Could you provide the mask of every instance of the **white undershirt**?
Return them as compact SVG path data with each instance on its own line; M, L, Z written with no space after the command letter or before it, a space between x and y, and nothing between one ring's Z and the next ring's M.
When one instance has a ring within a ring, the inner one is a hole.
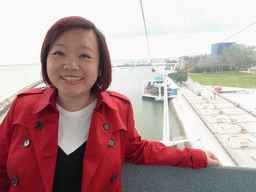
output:
M74 151L82 145L88 138L89 129L92 115L94 109L96 105L96 99L95 101L85 108L81 110L73 112L70 112L62 108L57 104L57 109L58 109L60 113L58 133L58 144L61 149L68 155Z

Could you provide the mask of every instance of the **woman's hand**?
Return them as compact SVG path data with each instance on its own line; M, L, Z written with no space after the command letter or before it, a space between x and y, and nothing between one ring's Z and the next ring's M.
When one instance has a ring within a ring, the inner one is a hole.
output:
M206 150L203 152L205 152L207 157L207 161L208 165L214 165L220 167L224 166L222 164L218 159L211 151Z

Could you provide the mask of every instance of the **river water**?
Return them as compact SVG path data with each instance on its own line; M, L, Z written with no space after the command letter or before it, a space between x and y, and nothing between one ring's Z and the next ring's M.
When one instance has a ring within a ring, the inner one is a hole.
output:
M139 67L113 67L113 72L112 83L109 89L110 90L118 92L124 95L130 99L132 103L134 112L134 116L136 128L143 139L155 141L161 141L163 138L162 126L163 122L163 103L156 102L153 100L143 100L141 95L143 87L143 81L150 79L154 79L155 73L152 72L152 68L148 66L143 66ZM0 66L0 98L3 100L22 88L40 79L40 65L28 65ZM169 107L170 132L171 138L180 136L180 132L178 127L173 114ZM0 123L3 118L4 117L0 117Z
M0 66L0 102L12 95L21 89L41 79L40 72L40 65L38 64L32 64L30 65L16 65L4 66Z
M155 73L152 72L152 68L147 66L143 66L139 67L131 67L121 68L117 67L113 68L113 78L112 83L109 89L120 93L126 96L131 100L133 107L134 112L134 116L136 128L143 139L155 141L161 141L163 138L163 130L162 126L163 122L163 103L157 102L153 100L143 100L142 97L143 81L151 79L154 79ZM169 110L170 132L171 138L180 136L180 132L173 113L171 110L169 104Z

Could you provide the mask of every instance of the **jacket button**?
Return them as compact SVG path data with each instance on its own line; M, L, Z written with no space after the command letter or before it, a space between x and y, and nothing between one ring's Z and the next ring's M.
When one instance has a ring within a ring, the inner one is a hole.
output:
M108 124L104 124L103 126L105 130L109 130L109 125Z
M14 186L16 186L18 183L19 179L18 178L14 176L11 181Z
M115 141L112 139L111 138L108 145L111 147L113 147L115 145Z
M35 128L39 130L40 129L42 129L43 125L43 123L42 122L38 122L35 124Z
M111 181L112 183L116 181L117 177L117 175L113 175L111 179Z
M30 140L28 139L24 141L23 146L24 147L26 148L27 147L30 145Z
M45 91L47 88L48 87L43 87L42 86L41 91Z

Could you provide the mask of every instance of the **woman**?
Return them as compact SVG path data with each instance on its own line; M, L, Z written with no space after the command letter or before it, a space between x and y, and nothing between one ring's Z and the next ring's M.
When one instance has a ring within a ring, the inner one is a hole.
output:
M124 96L114 92L106 91L111 81L111 65L109 53L103 34L89 21L80 17L68 17L57 21L49 30L44 40L41 53L42 74L44 82L49 86L46 88L29 90L18 95L1 125L0 130L0 187L1 191L63 191L121 191L121 184L120 175L124 159L131 163L145 165L168 165L184 167L202 168L212 165L222 166L220 162L211 152L186 148L182 150L172 147L167 147L159 142L142 140L134 126L133 113L130 101Z

